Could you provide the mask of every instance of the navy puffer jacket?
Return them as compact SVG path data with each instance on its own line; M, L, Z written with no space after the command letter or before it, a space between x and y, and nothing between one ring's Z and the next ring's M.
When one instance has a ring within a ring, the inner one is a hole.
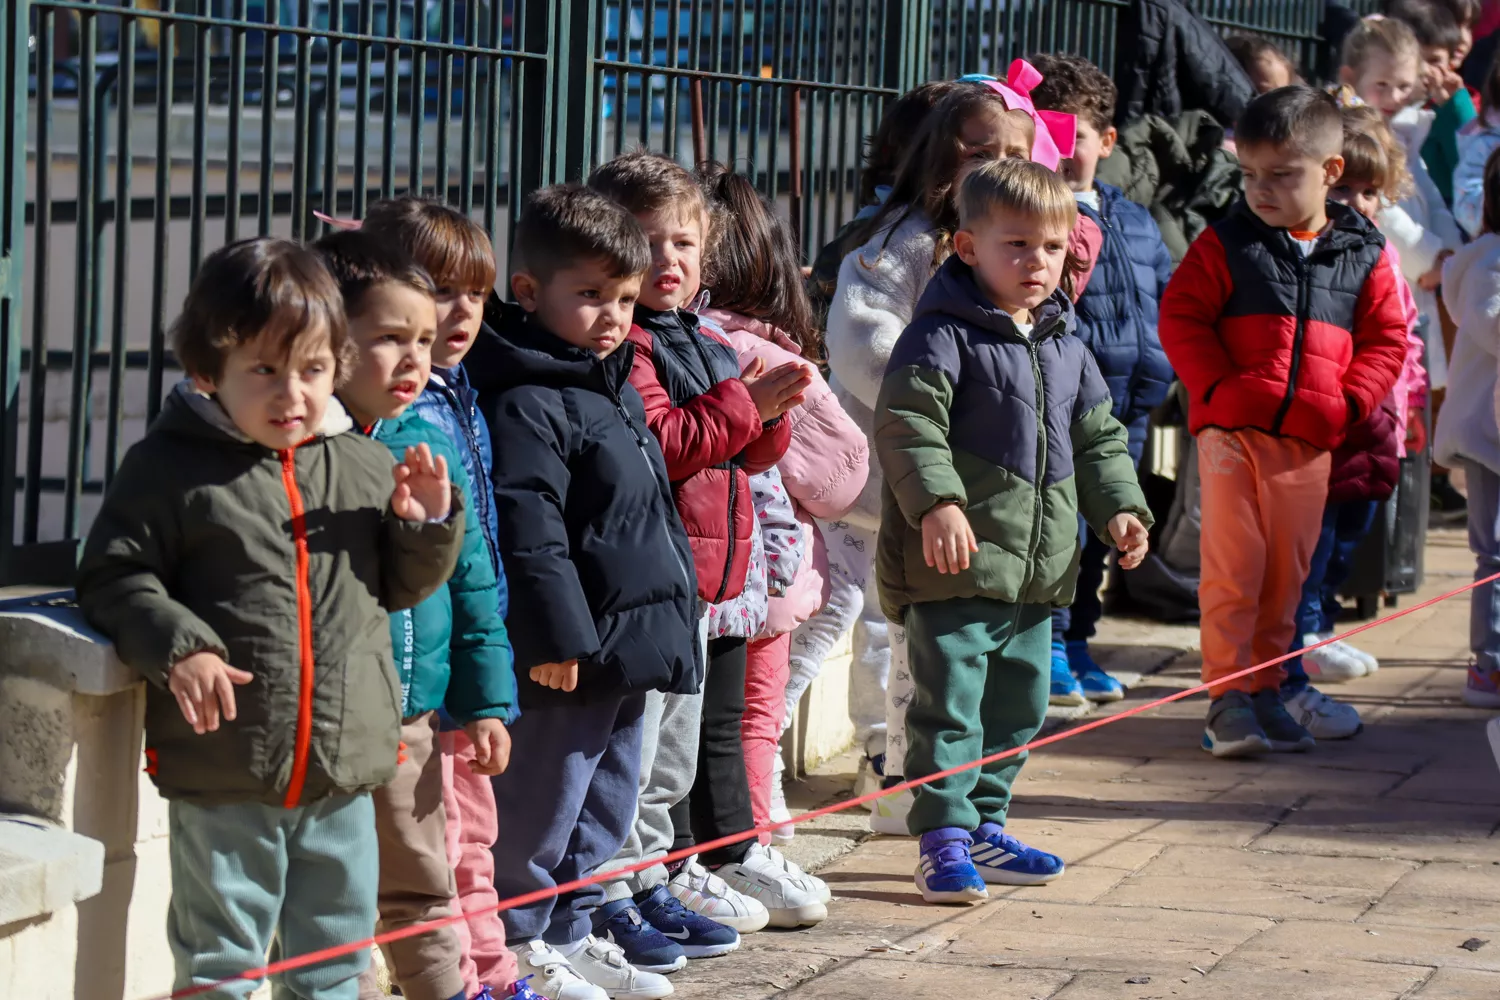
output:
M1097 223L1105 237L1090 282L1076 304L1076 332L1093 354L1113 398L1113 416L1128 428L1131 453L1138 458L1145 443L1148 413L1163 402L1174 375L1157 333L1159 300L1171 275L1172 261L1157 225L1145 208L1127 199L1119 188L1096 182L1101 207L1098 211L1080 202L1079 210Z

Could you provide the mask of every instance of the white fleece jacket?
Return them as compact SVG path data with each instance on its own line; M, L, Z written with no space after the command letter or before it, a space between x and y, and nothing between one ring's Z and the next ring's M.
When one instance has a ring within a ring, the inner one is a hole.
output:
M1460 457L1475 461L1500 474L1500 420L1497 416L1500 367L1500 234L1486 234L1456 252L1444 266L1443 300L1458 326L1446 400L1440 412L1434 440L1434 460L1445 465L1454 465Z

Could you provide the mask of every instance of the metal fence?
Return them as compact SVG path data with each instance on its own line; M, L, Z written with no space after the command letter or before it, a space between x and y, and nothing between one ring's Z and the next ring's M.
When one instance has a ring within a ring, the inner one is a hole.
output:
M524 193L549 182L577 178L622 149L644 145L691 163L705 157L733 162L786 211L809 256L854 212L862 145L889 99L925 79L1003 70L1014 55L1066 48L1112 66L1118 0L0 0L0 171L0 372L5 417L0 439L0 583L67 583L81 538L125 449L141 435L177 373L162 336L204 255L227 241L261 232L308 239L323 231L316 214L361 216L371 200L411 191L443 197L469 212L495 236L503 274L510 228ZM1314 43L1319 3L1300 0L1203 0L1202 8L1218 25L1268 33L1292 48Z

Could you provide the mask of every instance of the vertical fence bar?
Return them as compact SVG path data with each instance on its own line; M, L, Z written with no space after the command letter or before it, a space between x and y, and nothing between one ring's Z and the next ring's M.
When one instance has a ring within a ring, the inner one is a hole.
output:
M386 0L385 60L381 90L382 120L381 174L380 195L384 200L395 196L395 135L397 107L399 96L398 82L399 64L399 4Z
M104 482L107 489L118 466L123 418L123 398L126 352L126 316L128 305L129 261L129 240L131 225L132 133L135 80L136 23L134 18L126 17L121 22L117 90L116 179L113 216L114 233L113 290L107 433Z
M82 12L79 19L81 56L78 92L78 176L74 300L74 326L71 361L71 388L69 412L67 470L65 478L63 531L67 538L78 538L80 523L79 505L85 476L87 422L86 413L89 363L91 354L90 295L94 286L95 195L97 160L95 146L97 142L96 25L94 12Z
M265 235L271 233L275 172L275 121L279 87L279 56L280 34L272 29L279 24L281 0L265 0L265 14L267 26L262 54L260 164L258 210L258 234ZM159 126L165 135L167 118L164 111Z
M44 439L49 307L48 294L51 223L51 202L54 48L55 11L38 9L37 50L36 198L34 246L33 323L30 359L26 483L23 516L23 543L36 543L39 537L40 487ZM18 159L7 146L5 162L0 164L0 171L13 170ZM11 533L8 523L0 537L8 545ZM24 205L24 172L19 193L14 195ZM25 130L20 130L13 142L24 142ZM10 275L10 283L20 280L17 272ZM13 321L19 322L19 312Z
M497 57L491 63L485 91L485 177L483 215L485 229L494 238L498 217L498 205L502 158L501 153L502 89L504 70L507 60ZM503 42L504 0L492 0L487 46L493 51L501 48ZM510 60L513 75L515 60ZM510 48L517 47L513 39Z
M445 48L439 55L438 68L439 73L436 124L435 195L442 200L447 200L449 192L449 159L448 144L450 135L453 97L453 52ZM440 12L440 36L443 43L452 44L454 40L454 0L443 0Z
M309 209L309 168L312 124L311 99L311 40L304 34L298 34L296 41L296 77L294 87L294 125L293 160L291 184L291 236L294 241L306 239L311 216ZM299 0L298 26L305 28L311 27L312 0Z
M321 186L321 206L323 213L332 216L338 214L339 192L339 146L343 43L337 36L344 31L343 0L332 0L329 7L329 29L334 33L328 40L328 57L324 91L324 129ZM312 227L314 232L322 232L325 226Z
M210 55L209 37L205 25L196 25L193 35L193 71L192 140L193 158L191 180L191 213L189 239L189 282L196 275L203 253L204 230L206 219L207 175L207 120Z
M238 239L241 209L242 126L246 64L246 34L242 25L247 17L247 0L235 0L233 15L237 24L230 30L230 84L227 123L228 128L225 209L225 243L231 243Z
M370 76L372 69L372 47L370 42L358 42L354 133L353 200L352 211L355 218L363 218L367 212L368 188L368 122L370 114ZM357 32L368 37L373 34L373 0L360 0L358 13ZM389 148L381 150L382 162L390 160Z
M24 263L26 173L28 45L30 37L30 0L13 0L0 9L0 102L11 111L0 127L0 382L3 386L3 424L0 428L0 584L16 582L12 577L15 529L22 357L22 306ZM28 476L25 486L26 505L29 509L40 484L37 478ZM34 384L37 366L45 367L45 350L40 358L34 350L31 361ZM41 87L42 42L38 29L38 91ZM43 205L38 203L36 228L42 229ZM38 275L46 270L40 257L34 268ZM50 17L50 12L39 11L39 20Z
M422 195L425 189L425 171L423 142L425 121L427 60L425 8L421 5L413 4L413 10L411 58L410 143L408 175L408 192L414 195Z
M157 78L157 141L155 151L153 213L153 269L150 338L148 347L147 398L147 420L154 420L160 410L163 392L168 270L170 246L170 213L171 183L169 129L174 70L175 28L173 20L168 17L159 20ZM259 215L263 221L261 231L269 231L270 180L266 175L266 130L263 128ZM175 9L176 0L168 0L163 9L169 13ZM273 7L277 0L268 0Z
M466 215L471 214L473 206L474 166L474 134L476 123L476 107L478 83L479 58L472 53L464 55L464 65L461 121L460 186L459 209ZM475 0L466 0L463 39L466 45L475 47L479 45L479 26L478 15L479 3Z

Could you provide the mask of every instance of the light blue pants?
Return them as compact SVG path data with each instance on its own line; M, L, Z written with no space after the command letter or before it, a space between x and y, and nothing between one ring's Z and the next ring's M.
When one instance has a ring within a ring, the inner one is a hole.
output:
M1463 460L1467 488L1469 543L1476 559L1475 580L1500 572L1500 476L1478 462ZM1470 645L1475 658L1475 671L1487 675L1500 669L1500 583L1492 582L1475 588L1471 593Z
M174 990L209 984L264 965L274 940L276 958L295 956L371 937L377 917L378 855L372 799L368 794L332 797L294 810L256 804L201 806L179 801L169 803L170 852L172 887L167 933L175 962ZM283 1000L358 1000L358 978L369 962L368 948L273 977L273 999ZM203 995L215 998L246 998L259 982L240 980Z

